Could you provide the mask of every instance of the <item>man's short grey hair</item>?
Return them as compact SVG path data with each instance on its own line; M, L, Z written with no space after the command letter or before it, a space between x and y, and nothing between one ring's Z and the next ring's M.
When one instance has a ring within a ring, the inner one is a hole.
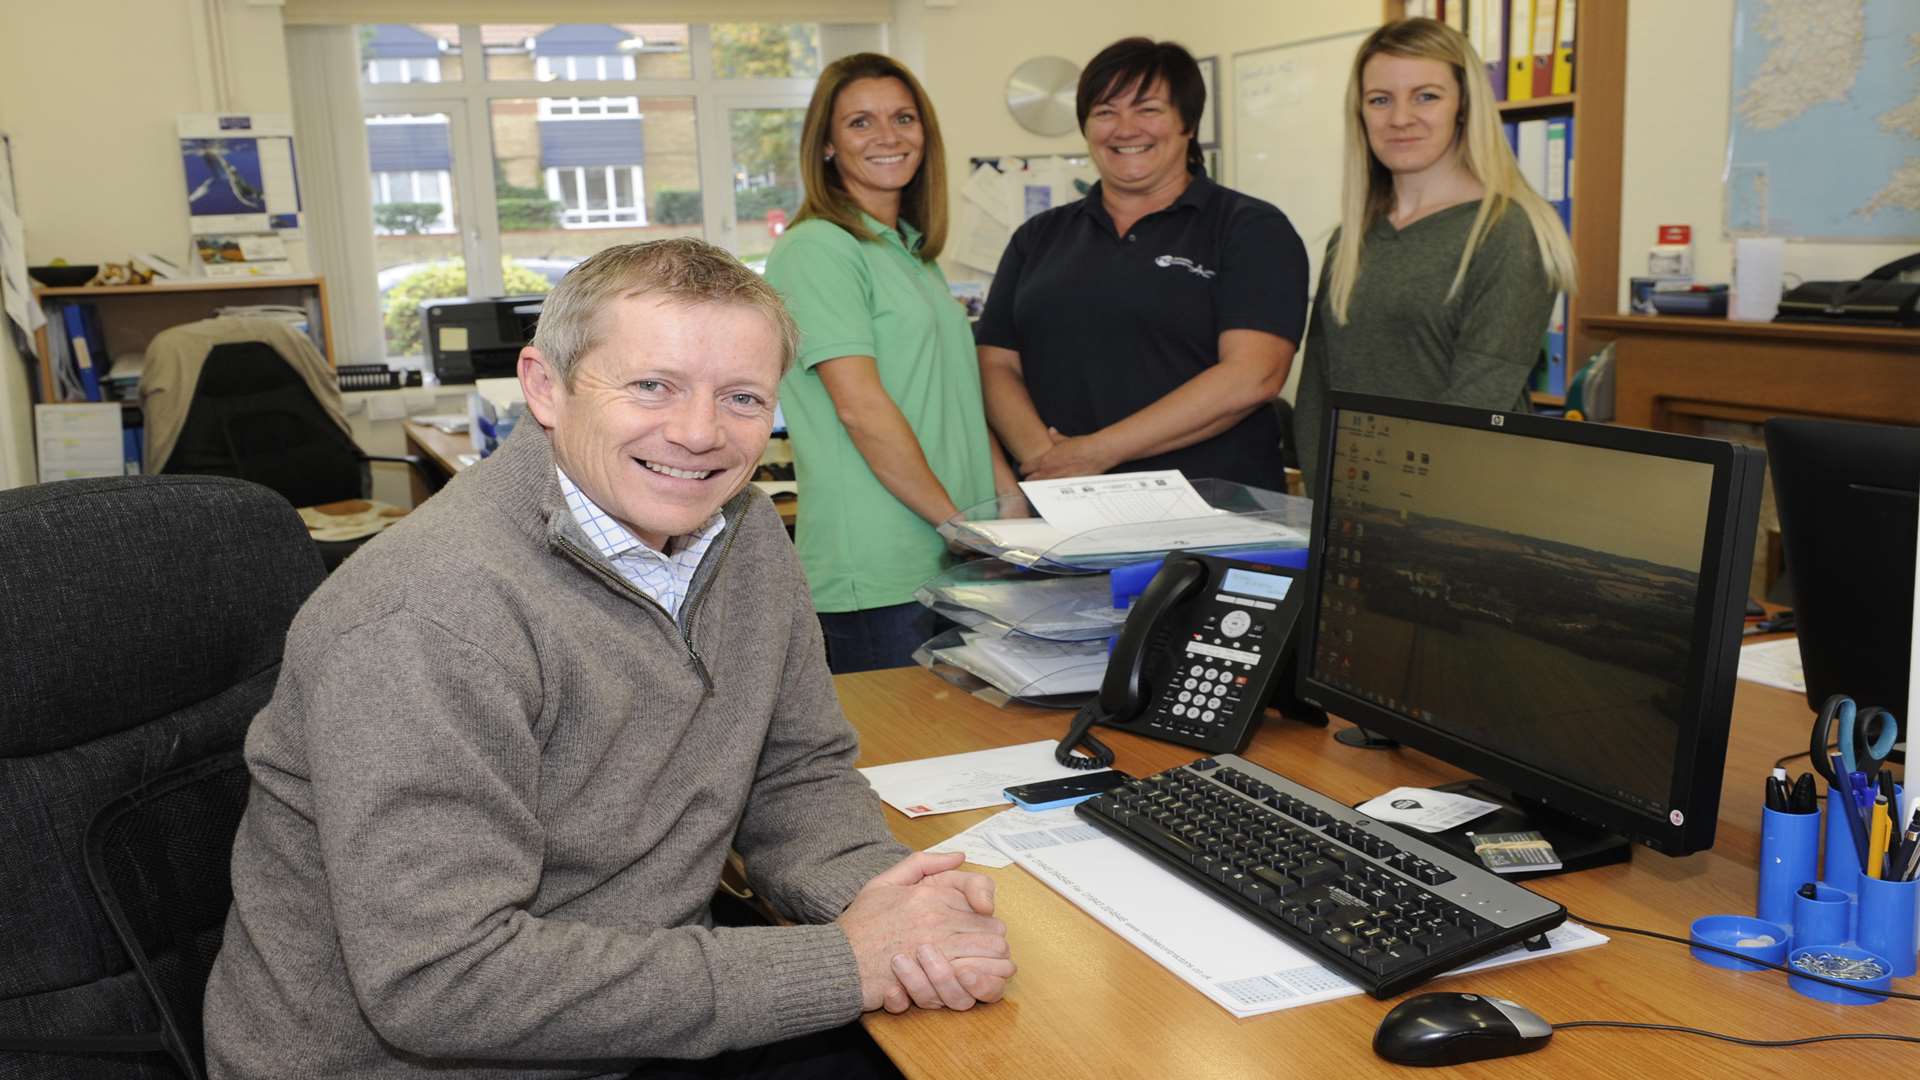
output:
M798 349L799 331L777 292L726 250L694 238L685 237L619 245L604 249L571 269L545 299L532 343L565 387L572 388L579 360L601 343L604 331L602 312L611 301L625 297L658 296L669 302L684 304L737 304L761 311L774 327L781 341L781 375L791 367Z

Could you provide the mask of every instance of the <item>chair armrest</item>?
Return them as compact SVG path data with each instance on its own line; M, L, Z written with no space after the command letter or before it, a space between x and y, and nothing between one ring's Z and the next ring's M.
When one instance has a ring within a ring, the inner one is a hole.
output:
M373 455L362 452L360 456L363 461L370 462L398 463L408 465L419 477L429 493L437 491L442 484L442 480L420 455Z

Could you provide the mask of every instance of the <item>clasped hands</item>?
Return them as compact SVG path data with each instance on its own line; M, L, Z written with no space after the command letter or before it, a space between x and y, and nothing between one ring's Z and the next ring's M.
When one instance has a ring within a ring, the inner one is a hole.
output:
M909 1007L965 1010L977 1003L998 1001L1014 971L1004 923L994 917L994 882L984 875L959 870L963 856L921 852L912 854L867 882L837 921L848 937L858 963L863 1009L904 1013Z
M1120 459L1107 449L1097 435L1067 436L1050 426L1046 432L1052 444L1039 454L1020 463L1020 472L1024 478L1034 480L1099 475L1118 465Z

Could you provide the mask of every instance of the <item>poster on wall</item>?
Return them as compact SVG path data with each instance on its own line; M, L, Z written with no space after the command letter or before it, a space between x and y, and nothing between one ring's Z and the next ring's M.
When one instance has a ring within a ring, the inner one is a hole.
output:
M178 131L190 226L202 272L211 277L289 276L306 274L302 210L295 164L290 116L263 114L183 114L178 117Z

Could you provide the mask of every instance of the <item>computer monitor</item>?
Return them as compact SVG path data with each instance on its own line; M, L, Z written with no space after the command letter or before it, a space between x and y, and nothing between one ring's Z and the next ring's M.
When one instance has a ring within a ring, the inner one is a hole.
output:
M1478 775L1468 792L1510 808L1447 833L1423 836L1473 860L1470 832L1542 831L1568 871L1624 859L1631 839L1676 856L1712 846L1764 463L1758 451L1710 439L1334 392L1320 451L1298 691L1301 699Z
M1906 735L1915 578L1915 543L1920 510L1920 428L1818 420L1776 419L1766 422L1765 433L1810 707L1817 708L1832 694L1845 693L1862 706L1883 706L1901 720Z

